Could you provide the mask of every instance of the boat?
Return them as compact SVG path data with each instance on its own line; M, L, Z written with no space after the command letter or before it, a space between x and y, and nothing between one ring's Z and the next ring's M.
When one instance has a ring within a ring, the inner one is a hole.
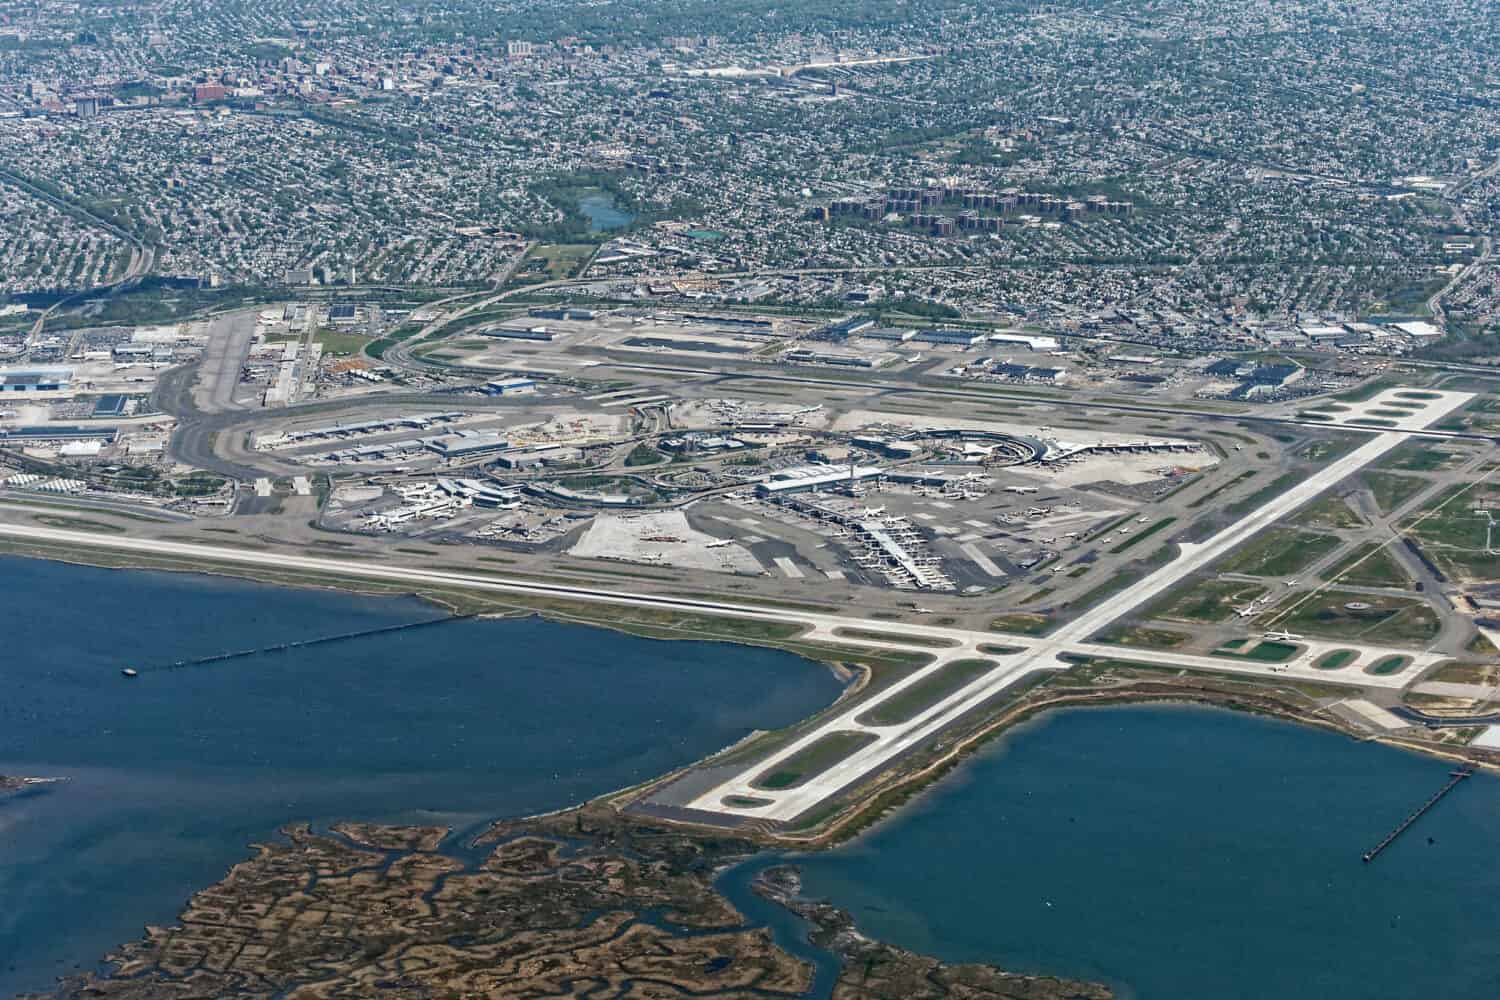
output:
M121 672L124 677L129 678L134 678L138 676L138 671L133 668L125 667Z

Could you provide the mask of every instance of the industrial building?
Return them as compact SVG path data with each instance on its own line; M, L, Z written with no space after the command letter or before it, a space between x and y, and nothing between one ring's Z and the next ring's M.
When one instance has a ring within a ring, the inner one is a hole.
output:
M488 395L514 395L527 394L535 391L538 385L534 379L522 377L491 380L487 382L483 390Z
M757 491L761 497L772 497L815 490L839 485L863 482L878 479L886 474L882 467L858 466L845 467L825 465L808 465L794 467L778 471L767 481L757 484Z
M484 336L497 338L543 342L551 342L557 339L558 335L544 326L534 326L523 328L501 327L492 327L483 329L477 332Z
M974 346L985 341L989 338L989 334L972 330L934 329L924 329L916 333L912 339L928 343L940 345Z
M29 369L9 368L0 368L0 392L59 392L68 390L74 372L69 368L33 368Z
M459 431L454 434L426 440L426 447L435 453L449 459L468 457L506 449L510 446L509 440L495 433L484 433L476 431Z

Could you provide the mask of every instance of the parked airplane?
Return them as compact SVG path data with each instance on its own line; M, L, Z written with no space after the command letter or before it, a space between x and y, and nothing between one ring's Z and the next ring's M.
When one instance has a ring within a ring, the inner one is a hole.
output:
M1264 637L1269 640L1278 641L1285 641L1298 640L1303 638L1303 636L1283 630L1268 631Z
M1004 488L1006 492L1020 494L1034 494L1039 492L1039 488L1035 487L1019 486L1009 486Z
M723 547L732 544L732 538L710 542L705 545L705 548L711 549Z

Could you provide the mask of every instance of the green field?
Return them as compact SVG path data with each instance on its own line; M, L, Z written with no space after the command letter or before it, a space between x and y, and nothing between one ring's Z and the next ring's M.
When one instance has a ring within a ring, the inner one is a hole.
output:
M1366 669L1366 673L1374 675L1386 675L1398 672L1411 662L1410 656L1393 655L1381 658Z
M879 739L875 734L860 732L834 732L820 738L784 761L773 770L760 776L753 782L754 786L771 790L779 790L797 786L816 776L863 747Z
M1171 591L1148 609L1145 617L1153 619L1168 619L1197 623L1210 623L1228 620L1235 614L1234 609L1264 596L1268 588L1258 584L1225 580L1192 581Z
M1302 527L1318 527L1338 529L1363 527L1364 521L1340 497L1328 496L1320 499L1307 507L1290 522Z
M653 448L643 443L636 446L627 456L624 462L625 467L636 467L654 465L667 461L667 456Z
M1443 664L1435 671L1426 677L1426 680L1492 686L1500 684L1500 665L1485 663L1459 662L1454 661Z
M1372 471L1364 474L1363 479L1370 488L1380 511L1388 515L1431 484L1428 480L1417 477Z
M977 679L995 666L993 661L978 659L962 659L950 662L938 668L931 674L858 717L857 721L866 725L893 725L907 722L932 705Z
M1192 637L1181 632L1171 630L1138 625L1114 626L1099 637L1099 641L1126 646L1143 648L1170 649L1178 647L1186 643Z
M1488 548L1500 544L1500 531L1490 526L1489 515L1478 511L1491 511L1492 500L1485 491L1468 486L1455 486L1434 498L1424 511L1406 520L1402 527L1447 574L1464 583L1500 579L1500 555ZM1500 510L1500 498L1493 501L1494 509Z
M362 352L369 341L366 337L350 333L343 332L331 327L324 327L313 334L313 341L322 346L325 355L338 356L356 355Z
M1169 527L1176 522L1177 517L1168 517L1153 524L1116 545L1109 550L1112 553L1119 553L1127 550L1142 541Z
M1344 649L1330 652L1319 658L1315 664L1316 669L1332 670L1339 669L1354 661L1359 655L1357 651Z
M1338 639L1360 639L1370 641L1422 642L1437 636L1440 625L1436 612L1421 599L1393 596L1379 596L1329 589L1302 603L1288 616L1277 621L1277 627Z
M1247 648L1242 644L1227 643L1219 649L1214 651L1213 656L1244 659L1267 663L1282 663L1296 655L1300 647L1292 643L1278 641L1262 640Z
M1380 469L1415 471L1435 471L1453 468L1464 460L1463 454L1456 454L1452 451L1441 449L1427 442L1421 441L1410 441L1392 451L1375 466Z
M989 630L1026 635L1042 635L1052 626L1052 619L1046 615L1019 613L1000 615L989 623Z
M1341 543L1337 536L1278 528L1262 534L1221 560L1217 568L1222 572L1232 572L1255 576L1281 577L1297 573L1325 555L1335 550Z
M1409 584L1409 578L1389 546L1381 543L1369 542L1360 545L1352 553L1324 575L1328 581L1348 585L1378 587L1403 587Z
M574 277L580 271L596 250L595 244L541 244L530 249L505 286L511 288Z

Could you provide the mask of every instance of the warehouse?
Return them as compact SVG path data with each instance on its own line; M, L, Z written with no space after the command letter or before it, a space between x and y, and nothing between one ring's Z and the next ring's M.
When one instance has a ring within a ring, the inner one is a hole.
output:
M30 369L0 368L0 392L62 392L69 388L73 373L70 368L36 368Z

